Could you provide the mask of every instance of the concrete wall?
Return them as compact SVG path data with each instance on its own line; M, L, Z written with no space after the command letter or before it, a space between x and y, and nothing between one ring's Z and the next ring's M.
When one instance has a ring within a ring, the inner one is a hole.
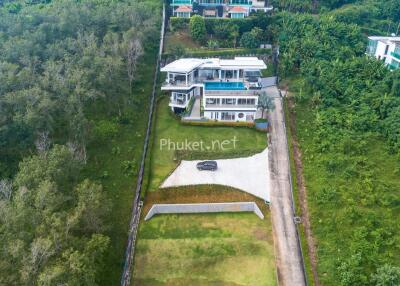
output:
M172 214L195 213L207 213L230 212L254 212L259 218L263 219L264 216L259 208L255 202L235 202L231 203L208 203L186 204L154 204L146 215L145 220L148 220L157 214Z

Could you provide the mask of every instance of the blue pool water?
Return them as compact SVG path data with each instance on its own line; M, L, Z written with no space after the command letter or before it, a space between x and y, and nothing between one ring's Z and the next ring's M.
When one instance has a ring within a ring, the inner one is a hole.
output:
M205 82L205 89L208 90L244 90L245 88L243 82Z

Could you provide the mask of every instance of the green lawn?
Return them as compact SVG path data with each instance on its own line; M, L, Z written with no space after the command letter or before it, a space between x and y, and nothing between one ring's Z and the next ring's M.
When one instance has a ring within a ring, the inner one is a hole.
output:
M233 152L238 153L243 152L246 156L250 153L257 153L262 151L267 145L267 139L266 134L247 127L224 127L188 126L182 125L177 118L173 115L168 106L168 98L163 98L158 102L157 109L157 115L153 145L150 164L151 170L150 190L157 190L161 183L170 173L176 167L177 163L174 159L175 155L173 148L169 149L164 143L168 140L171 142L184 142L186 138L189 142L203 142L204 152L210 152L214 142L214 152ZM225 145L226 149L218 148L218 142L225 140L231 140L235 138L237 141L233 147L233 142ZM206 147L211 147L208 151Z
M270 219L268 215L263 221L253 214L208 214L206 215L165 215L157 216L146 222L141 223L137 245L136 252L134 285L172 285L176 286L185 285L216 285L220 286L251 285L263 286L276 285L276 280Z

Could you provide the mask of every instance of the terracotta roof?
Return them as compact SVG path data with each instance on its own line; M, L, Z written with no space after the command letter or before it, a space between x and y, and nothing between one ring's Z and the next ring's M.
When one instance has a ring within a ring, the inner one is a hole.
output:
M189 6L180 6L174 11L177 12L192 12L192 8Z
M244 8L239 6L235 6L229 10L229 13L243 13L247 12L247 9Z

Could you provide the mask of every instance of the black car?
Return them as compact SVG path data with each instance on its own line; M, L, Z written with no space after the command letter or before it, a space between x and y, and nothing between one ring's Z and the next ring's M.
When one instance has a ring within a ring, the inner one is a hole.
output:
M216 161L204 161L197 163L196 168L201 171L204 170L213 171L217 170L218 166Z

